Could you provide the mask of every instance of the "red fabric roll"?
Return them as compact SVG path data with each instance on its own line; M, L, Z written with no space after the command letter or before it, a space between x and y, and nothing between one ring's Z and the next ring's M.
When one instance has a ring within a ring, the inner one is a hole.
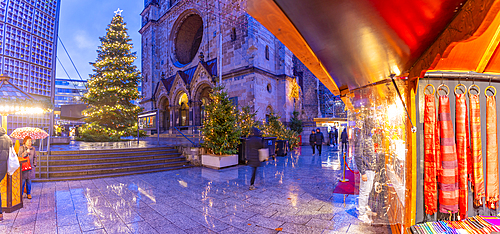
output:
M495 96L486 96L486 103L487 107L486 112L486 118L487 124L486 129L487 133L486 142L487 147L486 148L486 206L491 209L496 209L497 204L499 199L499 186L498 163L498 153L497 130L497 119L496 104L496 100Z
M482 140L481 137L481 116L479 94L470 94L469 98L470 102L470 123L471 145L471 152L472 178L471 185L473 188L474 196L473 201L476 206L481 206L483 203L482 199L485 195L483 172Z
M455 139L451 117L449 97L447 96L439 96L439 112L440 132L441 164L441 171L439 189L439 194L440 212L445 213L454 213L458 212L458 169Z
M425 97L424 124L424 143L425 147L424 158L424 190L425 212L430 215L434 214L437 210L437 183L436 176L437 178L436 161L436 141L437 137L436 118L436 107L435 98L434 94L426 94Z
M468 131L467 106L465 93L461 94L456 94L456 108L455 121L456 143L456 148L458 163L458 175L459 203L459 209L460 219L464 219L467 218L468 202L468 163L467 161L469 157L469 144Z

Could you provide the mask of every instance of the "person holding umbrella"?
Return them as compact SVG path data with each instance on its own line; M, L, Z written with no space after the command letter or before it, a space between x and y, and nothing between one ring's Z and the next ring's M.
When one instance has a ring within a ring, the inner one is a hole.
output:
M9 150L13 143L9 136L6 133L5 129L2 127L0 127L0 180L2 180L5 176L7 172L7 163L9 156ZM0 207L0 221L4 220L3 219L3 215L1 205ZM0 196L0 200L1 202L1 198ZM0 195L1 197L1 192Z
M27 199L31 199L31 179L35 179L35 172L34 168L36 167L37 163L37 156L35 148L32 145L32 139L30 136L26 136L23 141L23 146L20 147L18 155L23 158L29 160L21 165L22 171L22 178L23 180L21 190L21 196L23 193L26 184Z

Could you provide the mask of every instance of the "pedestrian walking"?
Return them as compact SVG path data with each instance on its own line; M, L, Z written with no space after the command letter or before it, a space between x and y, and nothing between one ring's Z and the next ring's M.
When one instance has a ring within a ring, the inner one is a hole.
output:
M79 127L78 124L75 128L75 135L78 139L80 136L79 131Z
M21 190L21 195L23 195L25 186L26 186L27 199L31 199L31 179L35 179L35 168L37 164L37 154L35 149L32 145L32 139L30 136L26 136L23 141L23 145L19 149L19 156L23 158L29 160L21 165L22 171L22 178L23 180Z
M256 174L257 168L260 167L261 161L260 163L259 154L259 149L263 148L262 142L262 138L260 132L260 130L254 127L253 126L251 135L246 141L246 142L248 149L247 157L249 166L252 167L252 176L250 181L250 185L249 189L251 190L255 190L256 188L254 185Z
M7 163L9 156L9 150L13 143L9 136L6 133L5 129L2 127L0 127L0 180L1 180L6 176L7 170ZM4 220L3 219L3 215L1 205L0 207L0 221ZM0 194L0 202L1 200L1 192Z
M343 153L344 151L345 148L345 151L347 151L348 137L347 132L345 127L343 131L341 134L342 150Z
M335 126L334 129L334 135L333 137L334 141L334 145L337 146L338 144L338 136L339 138L338 130Z
M358 219L366 223L371 223L372 219L368 217L374 214L368 205L369 195L373 187L375 175L374 166L375 168L376 163L375 159L374 146L371 133L371 128L365 128L360 135L356 141L355 145L356 149L355 150L354 157L356 164L361 176L361 179L359 187L359 197L358 208L359 212Z
M322 145L324 142L324 138L323 134L320 130L320 128L317 128L315 136L315 144L319 154L320 157L321 155L322 149Z
M309 140L310 146L312 147L313 157L315 154L315 140L316 142L315 135L315 131L314 128L311 132L310 137L309 135Z
M329 138L329 145L332 146L333 146L334 133L333 129L331 129L328 134Z

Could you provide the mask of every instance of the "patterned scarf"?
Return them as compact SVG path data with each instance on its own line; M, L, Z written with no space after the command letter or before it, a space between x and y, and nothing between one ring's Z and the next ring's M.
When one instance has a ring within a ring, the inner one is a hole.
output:
M469 131L468 123L467 106L465 93L460 94L456 94L456 112L455 116L456 118L455 122L456 138L456 149L458 161L458 177L459 199L459 207L460 219L464 219L467 218L468 200L468 164L467 160L469 157L470 150L468 129Z
M471 155L472 175L471 184L473 188L474 196L473 200L475 207L482 206L483 202L482 199L485 195L483 173L483 161L482 150L481 127L481 118L480 103L479 94L472 94L471 95L469 91L470 109L470 123L471 145Z
M436 178L437 174L436 167L436 144L435 144L437 136L436 121L436 107L435 98L434 94L425 94L424 126L424 143L425 147L424 156L424 184L425 210L426 214L433 215L437 210L437 182Z
M486 95L486 119L487 123L486 132L487 130L486 139L486 202L486 206L491 209L496 209L497 203L499 199L499 186L498 163L498 154L497 131L497 119L496 104L496 100L495 96L490 96Z
M458 170L456 149L452 122L451 117L449 97L447 95L439 96L439 111L440 133L441 161L442 172L440 178L439 194L440 212L445 213L454 213L458 212L458 180L457 176Z

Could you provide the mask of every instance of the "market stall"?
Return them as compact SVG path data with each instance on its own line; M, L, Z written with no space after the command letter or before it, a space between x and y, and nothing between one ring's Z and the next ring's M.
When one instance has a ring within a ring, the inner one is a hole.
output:
M474 0L464 1L442 0L430 1L370 0L336 1L333 7L329 1L269 0L248 0L248 13L262 24L292 51L333 94L339 94L349 110L348 120L351 138L350 145L350 157L355 157L367 140L376 145L377 156L372 164L377 170L370 203L387 209L385 223L391 225L393 233L410 233L413 225L427 221L439 222L451 228L460 226L467 221L476 224L482 220L477 215L488 216L486 209L497 210L496 199L484 200L480 210L474 210L473 194L481 193L480 187L479 161L483 161L483 172L484 196L488 196L487 188L495 198L498 169L487 164L494 165L495 148L498 144L496 133L496 115L495 88L499 89L500 53L497 48L500 41L500 0ZM478 86L472 89L474 95L469 95L469 89L473 84ZM469 162L473 159L475 154L476 166ZM475 184L474 190L464 185ZM424 92L426 85L429 91Z
M13 114L42 114L51 111L52 106L48 100L40 100L36 99L19 88L10 82L10 77L6 76L0 76L0 92L2 95L0 99L0 114L2 118L1 126L5 129L8 130L7 116ZM21 195L21 190L22 174L19 169L12 175L7 175L3 178L1 178L0 185L2 196L1 206L7 212L12 212L23 207ZM30 135L34 139L43 139L50 135L41 129L29 128L18 128L11 133L10 136L15 139L23 139L25 135ZM21 163L26 161L20 158ZM49 148L49 141L48 143L47 148Z

